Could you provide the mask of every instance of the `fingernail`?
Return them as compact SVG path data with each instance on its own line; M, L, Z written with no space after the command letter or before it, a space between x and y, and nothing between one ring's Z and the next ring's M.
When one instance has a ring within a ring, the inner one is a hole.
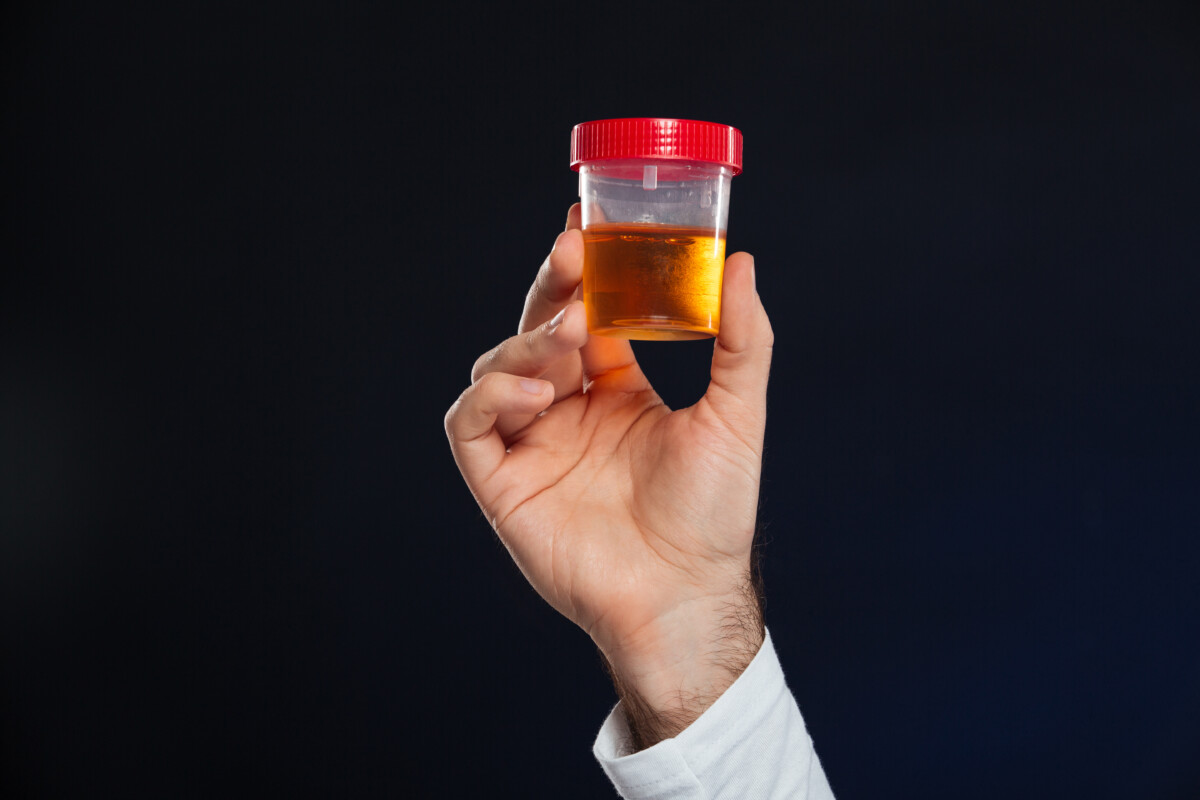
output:
M757 295L756 275L754 258L751 255L751 270L752 286Z
M528 379L522 379L520 382L521 389L531 394L539 395L544 391L545 383L541 381Z
M565 317L566 309L565 307L551 319L547 329L547 333L553 333L562 322Z

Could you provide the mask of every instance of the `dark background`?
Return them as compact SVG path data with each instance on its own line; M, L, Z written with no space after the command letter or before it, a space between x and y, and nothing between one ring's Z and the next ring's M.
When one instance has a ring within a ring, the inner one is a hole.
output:
M734 181L729 247L751 250L777 336L762 506L769 627L823 762L839 797L1200 797L1200 330L1195 276L1200 259L1200 16L1194 3L805 3L775 10L662 3L540 10L504 3L426 8L152 3L115 7L44 2L9 7L3 22L3 265L0 269L0 709L5 796L613 796L589 746L614 698L591 643L531 592L461 484L441 424L478 354L514 331L526 288L576 195L567 146L573 123L614 116L680 116L735 124L745 133L745 172ZM703 392L711 342L641 345L636 350L668 403L686 406Z

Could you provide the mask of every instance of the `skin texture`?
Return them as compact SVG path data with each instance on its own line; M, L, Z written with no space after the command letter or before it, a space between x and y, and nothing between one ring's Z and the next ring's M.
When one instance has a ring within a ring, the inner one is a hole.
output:
M523 574L547 602L586 631L603 654L624 707L637 750L677 734L698 717L744 670L764 640L761 607L751 574L773 332L755 288L753 257L741 252L728 257L724 274L721 331L714 343L711 382L704 397L690 408L672 411L664 405L637 364L628 341L588 336L583 305L577 298L584 254L576 205L528 293L518 333L476 360L468 387L445 415L446 430L454 457L472 493Z

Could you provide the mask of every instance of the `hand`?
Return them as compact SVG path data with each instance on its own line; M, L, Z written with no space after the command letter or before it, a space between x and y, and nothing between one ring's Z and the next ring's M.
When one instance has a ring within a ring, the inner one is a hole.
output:
M751 577L751 550L755 529L773 333L755 288L753 258L741 252L727 258L724 274L721 329L714 346L710 384L703 398L690 408L671 411L660 399L637 364L629 341L588 336L583 305L577 298L584 256L577 205L530 289L517 334L477 360L470 385L447 413L445 424L453 455L472 493L524 575L544 599L588 633L607 659L639 748L679 733L719 696L754 657L763 639L761 610Z

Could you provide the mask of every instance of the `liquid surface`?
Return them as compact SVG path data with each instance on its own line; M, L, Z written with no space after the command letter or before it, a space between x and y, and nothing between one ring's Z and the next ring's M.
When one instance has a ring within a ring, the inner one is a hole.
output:
M698 339L717 335L720 322L720 292L724 268L725 238L711 229L643 223L602 223L583 230L584 249L583 294L590 333L615 337L645 340Z

